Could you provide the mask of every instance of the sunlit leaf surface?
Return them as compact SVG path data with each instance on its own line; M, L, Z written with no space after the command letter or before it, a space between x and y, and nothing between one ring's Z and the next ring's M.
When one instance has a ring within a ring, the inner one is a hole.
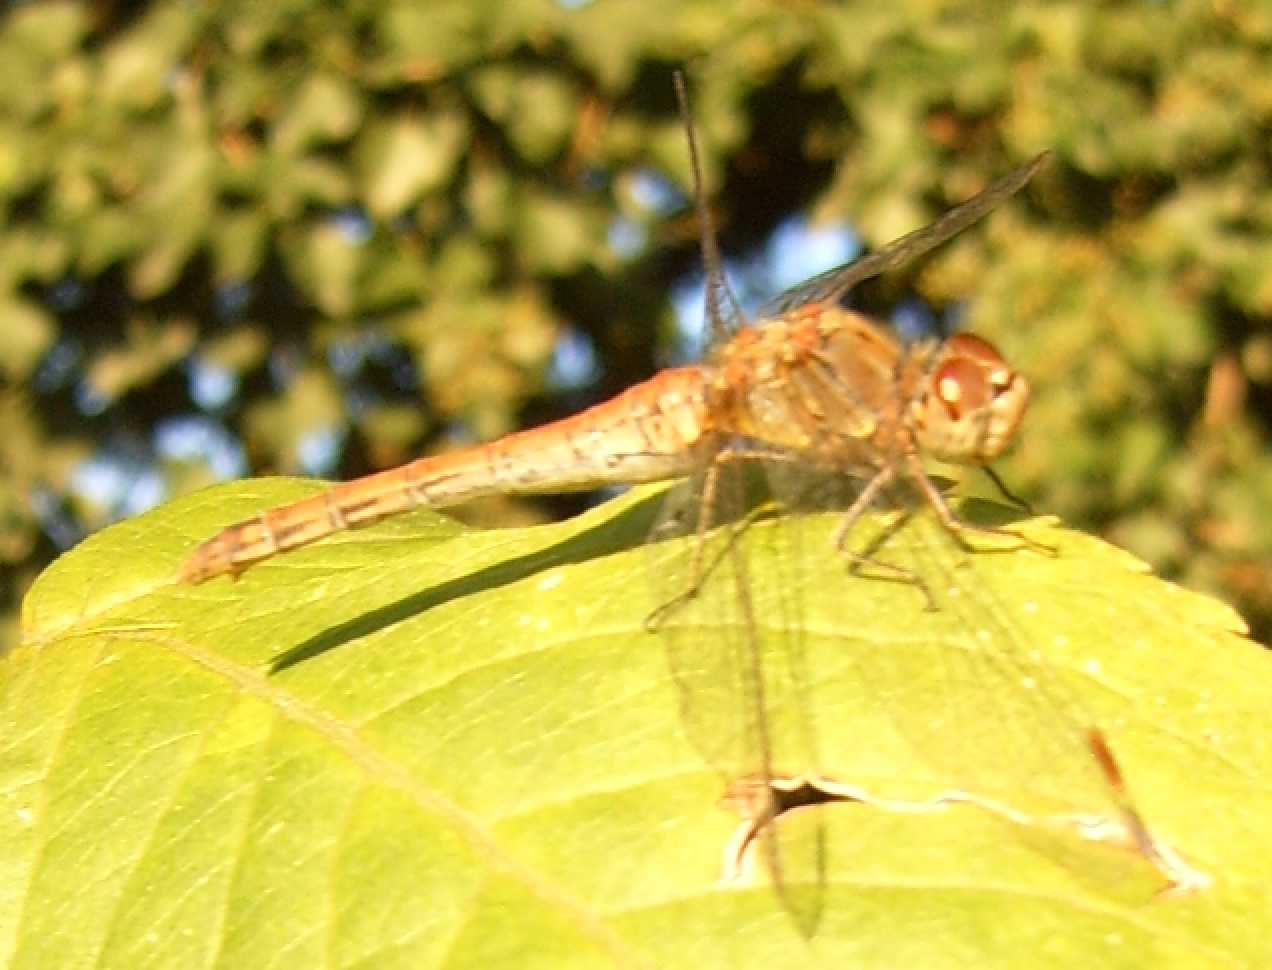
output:
M1229 967L1265 965L1271 802L1265 777L1272 663L1224 606L1156 580L1125 553L1039 520L1025 528L1060 554L983 553L963 562L922 516L894 536L882 551L930 569L939 609L927 611L913 586L849 577L824 548L831 521L805 522L799 562L785 561L769 522L747 535L756 600L767 623L797 604L807 629L775 638L763 662L782 664L781 648L803 650L802 688L817 738L815 769L842 782L899 798L981 782L1025 812L1067 792L1087 808L1066 720L1091 716L1108 732L1152 832L1215 882L1190 896L1161 895L1158 876L1130 851L1067 828L1009 820L969 804L913 813L843 802L783 817L783 840L818 827L827 847L823 914L811 940L801 936L774 896L762 866L737 885L720 885L724 849L738 821L715 806L723 781L689 740L665 638L642 628L656 597L648 569L677 548L641 549L659 496L642 490L559 526L476 533L427 511L334 539L197 588L174 585L175 569L198 540L260 508L308 494L314 485L267 479L211 489L100 533L47 570L24 604L22 646L4 659L0 692L0 965L15 967L527 967ZM950 659L974 651L980 629L1056 679L1046 690L1071 704L1036 749L1055 763L1003 764L1003 752L1026 751L994 729L1034 728L1032 700L994 698L992 684L949 674L999 668ZM727 612L702 630L704 652L737 641ZM949 601L950 590L992 604L992 615ZM937 716L985 715L942 726Z

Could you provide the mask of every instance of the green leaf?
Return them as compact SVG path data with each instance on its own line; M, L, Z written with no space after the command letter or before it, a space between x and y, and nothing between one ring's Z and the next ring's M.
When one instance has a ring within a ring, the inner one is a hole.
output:
M184 11L177 8L160 6L128 29L117 43L109 47L104 57L100 82L101 96L108 106L140 110L152 108L163 98L168 89L168 75L172 64L180 59L197 33L201 18L198 12Z
M915 516L884 543L877 557L922 570L938 609L928 610L913 584L849 576L825 547L833 517L756 524L745 537L767 677L793 687L799 651L818 742L812 766L843 783L917 800L953 780L1021 785L1016 822L968 803L914 812L839 801L782 818L782 842L824 836L828 852L821 919L808 939L784 913L762 867L736 885L720 885L723 850L737 823L715 805L722 784L685 733L711 705L679 693L692 679L675 659L689 627L668 638L645 632L644 621L661 596L649 570L674 583L687 546L679 539L641 548L660 496L642 489L559 526L477 533L427 511L340 536L258 565L239 580L177 586L174 573L196 543L260 509L315 493L315 485L269 479L213 488L102 532L55 563L32 588L23 608L23 644L2 661L0 961L11 967L301 966L1190 967L1266 965L1271 798L1264 776L1271 662L1225 606L1154 579L1128 554L1041 520L1023 525L1032 540L1055 546L1055 557L1024 549L958 553L928 515ZM1099 810L1079 787L1070 792L1030 777L1036 758L999 736L1036 729L1030 710L1057 714L1053 733L1033 738L1048 777L1078 779L1083 750L1062 743L1087 710L1108 733L1148 827L1214 884L1187 895L1163 895L1157 874L1130 850L1045 822L1034 810L1048 794ZM745 644L722 598L719 616L689 608L703 658ZM1049 671L1055 681L1000 698L993 692L1019 670ZM804 633L792 636L783 612L798 606Z
M344 78L328 73L317 73L308 77L297 87L281 114L273 133L273 148L285 155L298 155L311 146L345 139L353 134L362 119L364 107L360 94Z
M370 211L378 218L385 219L398 215L421 196L444 186L467 143L468 127L463 117L455 112L438 111L426 119L399 118L387 123L370 127L361 145L358 157L364 191Z
M0 371L12 382L26 377L36 365L56 336L57 328L47 312L41 307L19 297L7 295L0 297Z
M544 165L562 151L574 134L579 114L578 97L570 83L556 73L547 71L515 71L504 65L492 65L477 71L472 87L484 113L499 124L522 158L536 165Z
M294 275L315 302L328 316L339 317L351 313L355 306L358 279L366 257L366 249L335 222L324 222L311 226L303 233L288 239L284 254Z
M594 256L594 242L598 220L597 213L587 206L575 204L560 197L540 192L529 192L524 201L517 227L517 234L524 244L534 239L535 246L526 246L526 261L529 267L537 271L564 272L585 264Z

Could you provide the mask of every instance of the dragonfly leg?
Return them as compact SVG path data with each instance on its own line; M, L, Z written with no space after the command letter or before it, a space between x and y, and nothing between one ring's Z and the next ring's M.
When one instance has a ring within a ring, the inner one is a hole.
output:
M704 476L703 487L699 501L692 556L690 563L690 581L686 588L671 599L657 607L645 618L644 626L647 631L656 632L671 614L698 595L707 576L713 572L721 557L717 556L710 569L703 571L706 534L709 530L719 484L719 455L713 459Z
M694 545L690 567L690 580L685 589L666 602L657 607L645 618L644 626L647 631L656 632L675 611L697 597L707 581L743 534L756 521L781 510L781 504L774 500L763 503L750 511L738 522L730 525L731 532L725 545L707 561L707 534L714 525L713 516L719 489L721 471L724 465L741 461L754 461L767 456L750 450L740 449L723 449L713 457L704 477L694 536Z
M1011 549L1023 548L1054 559L1059 553L1055 547L1034 540L1014 529L998 527L975 525L965 522L956 516L939 490L927 475L916 455L911 460L909 477L915 482L935 511L941 524L967 552L991 551L979 548L969 541L969 536L973 534L1012 539Z
M926 609L930 611L937 608L934 598L925 581L914 571L875 558L871 553L883 545L887 539L905 520L904 514L895 521L861 553L847 548L847 541L852 529L886 486L895 479L895 469L886 465L865 486L844 514L832 538L834 549L848 561L850 574L859 575L865 578L904 583L915 586L923 595Z
M999 492L1007 501L1016 506L1027 515L1033 516L1034 510L1029 503L1012 492L1000 476L990 466L983 466L982 470L995 486Z
M934 612L940 609L926 581L914 571L901 566L878 559L868 554L840 549L840 553L849 563L849 573L868 579L902 583L916 587L924 599L924 610ZM887 532L884 538L901 526L905 519L899 519ZM873 547L883 542L872 544Z

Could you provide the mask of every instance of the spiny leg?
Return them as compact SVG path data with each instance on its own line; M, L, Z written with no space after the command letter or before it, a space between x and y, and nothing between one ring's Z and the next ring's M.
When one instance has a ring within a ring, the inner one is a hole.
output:
M698 503L698 513L695 526L692 555L690 562L690 581L687 588L656 608L645 618L644 625L645 629L652 632L657 630L673 611L697 596L704 580L703 563L705 552L705 539L714 510L715 496L719 486L720 455L716 455L705 473L703 485ZM718 556L704 575L709 576L719 561Z
M882 536L873 541L864 552L856 552L847 548L847 540L853 528L875 501L884 488L896 478L894 466L888 465L881 469L865 486L844 514L832 538L832 543L837 552L849 561L849 573L871 579L904 583L915 586L924 596L926 610L936 610L935 600L925 581L912 570L880 560L869 554L880 547L886 540L905 520L904 516L889 526Z
M1029 503L1012 492L998 473L988 466L983 466L982 470L995 486L1001 495L1009 502L1017 507L1027 515L1034 515L1034 510Z
M1014 529L976 525L965 522L956 516L937 487L928 476L918 456L910 456L908 473L935 511L941 524L966 552L997 551L979 548L969 541L968 536L974 534L1011 539L1013 543L1011 550L1023 548L1054 559L1059 553L1055 547L1034 540Z
M749 511L740 521L734 524L726 543L712 558L710 562L706 562L707 533L712 529L722 467L726 464L743 461L769 460L768 453L738 449L724 449L714 456L704 476L704 482L698 504L699 510L694 535L694 546L690 563L690 580L685 589L653 610L644 621L645 630L656 632L672 613L697 597L712 574L750 526L760 519L780 511L782 507L775 499L766 502Z

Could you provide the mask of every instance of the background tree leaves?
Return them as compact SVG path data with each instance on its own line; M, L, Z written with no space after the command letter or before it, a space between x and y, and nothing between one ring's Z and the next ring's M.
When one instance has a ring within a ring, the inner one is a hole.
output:
M297 470L341 478L576 410L665 364L674 335L669 296L697 266L683 140L675 117L669 70L688 66L725 248L745 265L792 215L855 228L877 243L916 226L1045 146L1058 158L1021 200L911 272L862 294L867 307L885 313L909 292L999 341L1037 389L1021 444L1003 472L1037 506L1134 549L1167 574L1233 599L1265 637L1272 611L1272 462L1266 446L1272 414L1271 174L1262 134L1272 121L1272 16L1263 4L1125 3L819 5L519 0L513 3L27 4L6 9L0 28L0 374L0 562L9 609L41 566L95 527L221 477ZM572 499L530 508L497 502L477 514L501 521L577 510ZM579 367L562 377L561 353L573 347Z

